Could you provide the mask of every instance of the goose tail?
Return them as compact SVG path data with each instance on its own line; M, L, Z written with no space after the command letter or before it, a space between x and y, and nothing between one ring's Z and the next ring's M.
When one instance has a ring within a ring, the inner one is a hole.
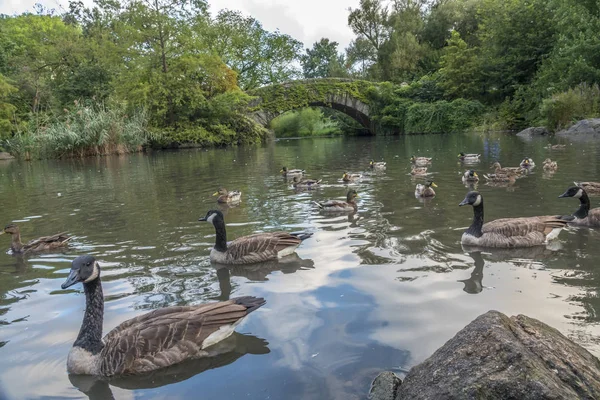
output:
M321 209L322 209L324 208L322 204L315 201L313 201L313 205L314 204Z
M235 304L241 305L245 307L248 314L264 305L266 301L263 297L246 296L242 296L244 297L239 297L231 299L235 302Z
M293 232L295 233L290 233L291 235L296 237L302 241L309 238L314 234L310 232Z

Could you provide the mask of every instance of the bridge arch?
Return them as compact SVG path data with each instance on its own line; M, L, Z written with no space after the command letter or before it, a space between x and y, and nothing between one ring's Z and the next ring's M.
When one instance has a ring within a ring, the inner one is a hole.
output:
M345 79L326 78L328 79L309 79L293 81L263 87L247 92L256 98L249 103L249 117L267 128L272 120L285 112L312 106L332 108L348 115L374 135L375 127L370 117L370 109L366 91L374 86L373 82Z

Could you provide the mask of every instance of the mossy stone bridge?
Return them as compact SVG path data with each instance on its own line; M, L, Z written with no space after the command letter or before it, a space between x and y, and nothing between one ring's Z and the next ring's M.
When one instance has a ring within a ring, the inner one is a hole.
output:
M267 128L274 118L286 112L311 106L332 108L348 115L373 134L375 133L375 127L370 117L368 90L377 90L377 85L372 82L357 80L328 78L324 79L309 79L292 81L263 87L251 90L247 93L255 97L249 104L249 117Z

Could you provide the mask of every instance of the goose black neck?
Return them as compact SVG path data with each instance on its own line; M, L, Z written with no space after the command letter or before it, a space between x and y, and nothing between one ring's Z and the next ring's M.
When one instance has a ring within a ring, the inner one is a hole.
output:
M484 221L483 199L482 198L479 205L473 207L474 213L474 217L471 226L467 229L466 233L476 237L482 237L482 228Z
M226 232L225 223L222 217L217 217L213 220L213 224L215 228L216 234L216 240L214 248L218 251L223 252L227 250L227 245Z
M79 334L74 345L82 348L94 354L99 353L104 346L102 339L102 332L104 305L104 300L100 277L88 283L84 283L84 290L86 297L86 308L84 317Z
M11 240L12 238L11 249L15 252L21 252L23 248L23 243L22 245L21 239L20 232L15 232L17 233L12 233L12 235Z
M572 215L579 219L582 219L587 217L590 209L590 201L588 195L584 192L580 198L579 197L580 202L580 206L576 212Z

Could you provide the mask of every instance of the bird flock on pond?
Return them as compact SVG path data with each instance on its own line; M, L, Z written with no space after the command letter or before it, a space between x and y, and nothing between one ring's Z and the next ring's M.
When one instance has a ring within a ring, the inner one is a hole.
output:
M70 374L93 375L103 377L143 374L174 365L186 360L214 356L214 346L232 334L235 328L246 316L266 303L263 298L251 296L233 298L229 300L198 305L160 308L121 323L102 338L104 302L101 280L101 266L93 256L85 255L73 259L68 277L61 287L65 289L82 282L86 298L86 309L79 333L67 357L67 369ZM458 206L473 206L473 222L462 234L461 241L463 245L481 248L519 248L543 245L558 237L559 232L568 225L587 227L600 227L600 208L591 209L589 194L600 194L600 182L577 182L558 197L579 199L580 206L573 214L529 217L505 218L484 222L484 198L474 187L481 179L473 167L480 162L480 155L459 153L459 161L467 168L461 176L462 183L471 189ZM313 236L311 232L266 232L240 237L228 243L224 216L220 210L211 210L198 220L211 223L215 230L215 244L210 253L210 260L216 264L247 265L282 259L293 254L303 241ZM9 223L0 233L12 235L11 250L13 254L31 254L59 249L68 246L70 237L65 233L42 237L23 244L18 226ZM515 180L528 175L535 166L534 160L526 156L518 167L503 167L498 161L491 165L492 173L482 175L489 185L512 184ZM324 212L355 213L358 209L356 201L360 194L354 189L349 189L345 200L313 201L315 207ZM320 187L322 180L305 178L306 170L283 168L279 173L297 189L308 190ZM430 174L427 169L432 165L432 158L412 156L410 175L427 178ZM219 188L215 194L217 203L235 205L241 201L241 191ZM432 179L427 179L424 184L416 184L415 197L434 197L437 186ZM341 179L345 183L359 181L363 175L345 171ZM368 167L375 171L386 171L386 162L371 160ZM543 163L544 172L557 171L557 163L548 158ZM548 149L561 150L563 145L549 145Z

